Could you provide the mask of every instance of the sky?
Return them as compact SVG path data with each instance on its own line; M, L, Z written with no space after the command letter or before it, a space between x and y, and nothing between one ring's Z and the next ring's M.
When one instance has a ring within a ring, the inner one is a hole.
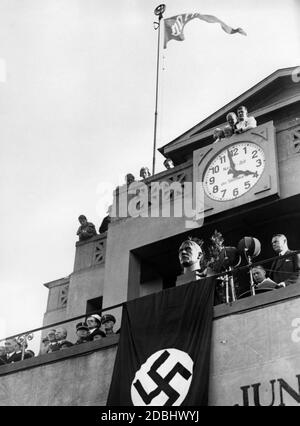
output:
M0 182L2 243L0 249L0 338L41 326L46 307L48 291L42 284L68 275L73 271L78 214L85 214L98 228L112 199L112 188L123 183L125 174L132 173L137 177L142 166L152 167L157 41L157 31L153 29L154 9L161 3L151 0L0 0ZM184 42L170 41L166 49L161 49L157 147L163 146L276 70L300 65L300 0L174 0L166 2L165 18L179 14L197 12L215 15L233 27L242 27L248 35L228 35L216 24L209 24L196 19L186 25ZM157 172L164 170L162 154L157 153Z

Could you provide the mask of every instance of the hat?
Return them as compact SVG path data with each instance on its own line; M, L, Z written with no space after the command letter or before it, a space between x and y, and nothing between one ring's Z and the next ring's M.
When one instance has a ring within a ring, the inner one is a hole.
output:
M116 320L114 316L110 314L105 314L107 315L103 315L102 320L102 324L103 324L109 321L113 321L115 324Z
M89 337L91 339L93 339L95 335L100 335L102 337L106 337L106 335L102 330L98 329L98 330L92 333Z
M89 329L86 323L85 322L81 322L77 324L76 325L76 331L79 330L86 330L88 331Z
M101 322L101 316L97 314L91 314L93 315L89 315L87 318L93 317L94 318L100 322Z

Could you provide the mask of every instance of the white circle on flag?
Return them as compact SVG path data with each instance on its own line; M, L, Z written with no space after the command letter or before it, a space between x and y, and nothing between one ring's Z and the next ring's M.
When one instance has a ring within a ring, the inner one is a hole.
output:
M131 385L131 398L134 406L164 406L168 401L168 405L179 406L185 399L190 387L193 375L193 366L194 362L186 352L172 348L168 348L156 352L149 357L136 373L133 381Z

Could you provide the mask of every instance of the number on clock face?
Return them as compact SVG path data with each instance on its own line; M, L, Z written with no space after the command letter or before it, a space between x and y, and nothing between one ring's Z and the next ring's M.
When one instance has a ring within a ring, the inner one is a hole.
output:
M212 199L219 201L226 201L235 199L243 195L251 189L259 180L265 168L265 157L263 149L255 143L247 142L242 142L231 145L219 152L209 164L206 169L203 176L203 183L206 194Z

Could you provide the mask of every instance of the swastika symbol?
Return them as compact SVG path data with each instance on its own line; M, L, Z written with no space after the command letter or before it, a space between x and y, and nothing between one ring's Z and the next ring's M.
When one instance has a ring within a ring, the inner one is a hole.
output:
M193 362L189 355L182 351L175 349L163 349L150 356L137 372L131 386L131 396L134 405L154 405L167 406L180 405L186 397L192 380Z

